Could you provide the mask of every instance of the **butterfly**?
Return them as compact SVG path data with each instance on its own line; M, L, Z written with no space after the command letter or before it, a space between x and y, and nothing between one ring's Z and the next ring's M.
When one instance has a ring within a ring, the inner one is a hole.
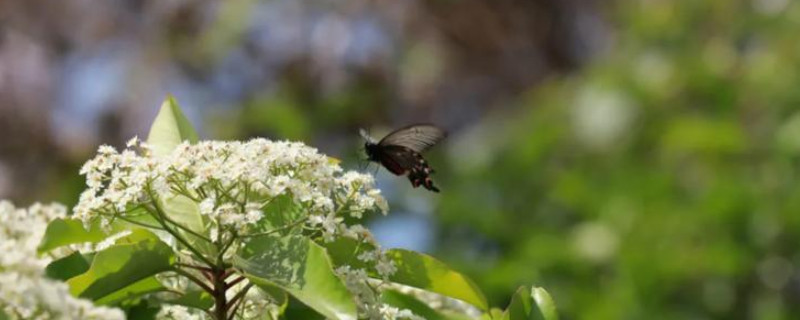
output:
M368 160L379 163L395 175L406 175L414 188L421 185L430 191L437 192L441 191L433 183L429 176L435 171L430 168L421 153L428 149L446 137L447 133L443 130L435 126L426 124L416 124L400 128L390 133L379 141L372 138L362 129L359 134L366 140L364 146Z

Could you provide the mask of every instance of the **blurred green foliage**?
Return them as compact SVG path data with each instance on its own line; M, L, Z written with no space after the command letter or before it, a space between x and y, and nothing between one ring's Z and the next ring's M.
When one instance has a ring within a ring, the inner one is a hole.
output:
M516 100L516 111L492 114L473 127L457 132L441 148L449 151L446 158L434 151L431 157L444 190L434 214L441 235L434 254L475 279L494 305L506 305L511 298L509 288L533 282L548 288L566 319L657 319L734 318L779 319L800 317L800 284L794 270L800 261L800 209L798 171L800 148L800 47L800 5L789 1L684 0L680 1L626 1L616 3L609 14L616 27L607 51L581 70L530 89ZM310 139L311 133L373 118L388 97L368 80L329 97L314 96L300 85L255 99L238 113L237 127L222 128L223 136L247 136L269 127L274 135L299 139Z
M800 287L795 272L800 256L797 243L800 237L798 158L800 151L800 89L800 46L796 36L800 25L800 4L782 1L685 1L620 2L613 14L619 27L612 48L602 57L578 73L534 89L518 101L524 110L502 120L484 123L480 132L489 132L490 138L461 142L449 168L441 168L442 202L437 214L443 222L443 242L436 254L470 274L493 299L503 298L509 287L524 283L540 283L550 290L565 317L579 319L668 319L735 318L776 319L800 317Z

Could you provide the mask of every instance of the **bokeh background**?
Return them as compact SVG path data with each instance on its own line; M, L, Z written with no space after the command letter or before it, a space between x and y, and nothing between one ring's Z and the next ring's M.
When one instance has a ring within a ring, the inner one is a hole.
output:
M430 253L473 277L495 306L503 307L518 284L537 284L551 291L565 319L800 319L800 129L800 3L789 0L495 0L322 1L300 0L126 0L92 1L0 0L0 196L22 205L35 201L58 201L73 205L84 184L77 168L102 144L121 146L133 135L145 136L161 101L172 92L205 139L244 139L257 136L305 141L356 170L363 165L357 128L369 128L375 136L412 122L433 122L449 130L451 137L428 153L441 194L410 188L408 181L377 170L378 182L393 207L389 217L372 219L370 226L386 246L400 246Z

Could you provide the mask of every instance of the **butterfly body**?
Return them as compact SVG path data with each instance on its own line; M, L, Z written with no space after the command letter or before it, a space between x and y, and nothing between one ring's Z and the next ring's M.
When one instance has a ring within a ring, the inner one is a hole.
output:
M414 188L421 185L432 192L440 192L429 176L434 172L423 157L421 153L444 138L446 134L443 130L431 125L412 125L395 130L377 142L362 131L362 135L366 139L365 146L365 151L369 160L379 163L389 171L396 175L406 175Z

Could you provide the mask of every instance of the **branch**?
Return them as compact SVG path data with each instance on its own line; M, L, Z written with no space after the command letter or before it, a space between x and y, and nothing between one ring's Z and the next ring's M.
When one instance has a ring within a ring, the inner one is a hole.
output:
M201 280L193 275L181 269L177 268L174 268L175 272L187 278L199 286L205 291L212 295L215 293L213 289Z
M231 299L229 306L235 304L234 308L232 309L230 314L228 318L228 320L232 320L238 309L243 303L244 299L243 298L244 296L249 290L253 285L252 283L249 283L239 292Z

